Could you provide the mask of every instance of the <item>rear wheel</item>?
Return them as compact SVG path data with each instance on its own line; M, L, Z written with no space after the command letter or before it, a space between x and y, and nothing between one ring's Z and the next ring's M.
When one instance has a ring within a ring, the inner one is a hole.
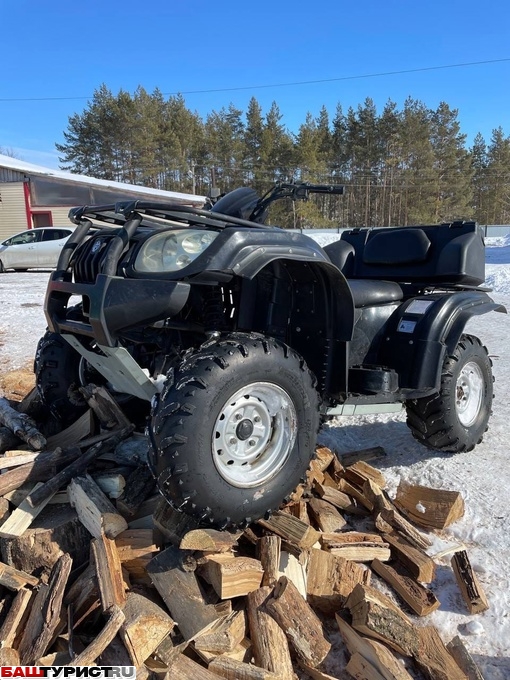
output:
M469 335L463 335L452 355L447 357L444 363L441 379L441 388L439 392L431 396L406 402L407 414L407 423L416 439L430 448L450 452L470 451L482 441L491 413L493 394L492 365L486 349L477 337Z
M2 261L0 259L0 273L5 273L5 268Z
M244 525L276 508L301 480L313 456L319 421L319 401L314 378L301 357L285 345L273 339L251 334L235 333L227 338L208 345L190 355L170 373L166 386L153 408L150 430L151 447L150 462L161 492L172 505L202 521L222 527Z

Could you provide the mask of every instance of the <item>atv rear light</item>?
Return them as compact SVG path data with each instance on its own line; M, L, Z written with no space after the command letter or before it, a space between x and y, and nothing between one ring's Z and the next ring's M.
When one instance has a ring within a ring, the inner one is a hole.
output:
M174 230L160 233L148 239L143 245L136 258L135 269L140 272L152 272L150 273L177 271L187 266L203 252L207 249L217 236L218 232L199 230Z

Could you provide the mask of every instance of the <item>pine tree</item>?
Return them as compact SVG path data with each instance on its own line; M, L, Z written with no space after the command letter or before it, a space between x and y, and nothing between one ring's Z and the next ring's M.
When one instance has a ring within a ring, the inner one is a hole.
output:
M487 224L503 224L510 223L510 137L504 135L503 131L501 127L492 131L491 140L487 150Z

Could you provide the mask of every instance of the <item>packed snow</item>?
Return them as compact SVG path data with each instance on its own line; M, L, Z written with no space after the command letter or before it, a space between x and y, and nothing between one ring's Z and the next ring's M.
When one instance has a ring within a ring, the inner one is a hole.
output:
M388 455L373 462L387 478L389 494L393 496L400 480L432 487L460 491L465 501L465 516L436 537L428 553L436 559L438 566L436 578L431 586L441 603L440 609L427 617L425 622L438 626L445 642L459 635L479 666L486 680L508 680L510 673L510 400L507 387L510 382L510 359L509 355L510 317L496 312L472 319L467 330L480 337L489 350L496 380L492 420L483 442L470 453L450 455L430 451L415 442L406 426L405 415L344 417L332 420L320 431L319 442L340 453L381 445ZM48 272L4 273L0 277L0 372L31 365L38 340L46 329L43 307ZM468 615L450 567L451 554L457 549L465 549L489 600L490 610L474 616ZM486 285L493 289L492 298L510 309L510 236L486 239ZM322 245L336 238L320 234L316 238Z

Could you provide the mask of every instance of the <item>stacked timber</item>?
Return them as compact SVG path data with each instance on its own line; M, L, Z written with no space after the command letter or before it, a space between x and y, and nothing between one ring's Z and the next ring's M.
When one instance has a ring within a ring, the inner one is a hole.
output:
M460 638L445 642L435 627L417 622L441 606L433 587L437 565L451 569L468 613L474 615L488 608L487 598L464 549L454 552L450 564L430 555L434 535L461 517L465 509L460 493L401 483L393 501L385 490L386 482L376 464L385 453L380 447L338 456L326 447L318 447L305 481L279 510L241 531L222 531L201 526L165 503L157 494L146 464L146 438L136 431L107 390L90 385L83 392L91 409L68 429L51 435L31 417L38 399L34 392L19 405L0 398L0 665L135 665L138 677L187 680L283 680L306 679L408 680L421 677L433 680L469 680L482 677Z

